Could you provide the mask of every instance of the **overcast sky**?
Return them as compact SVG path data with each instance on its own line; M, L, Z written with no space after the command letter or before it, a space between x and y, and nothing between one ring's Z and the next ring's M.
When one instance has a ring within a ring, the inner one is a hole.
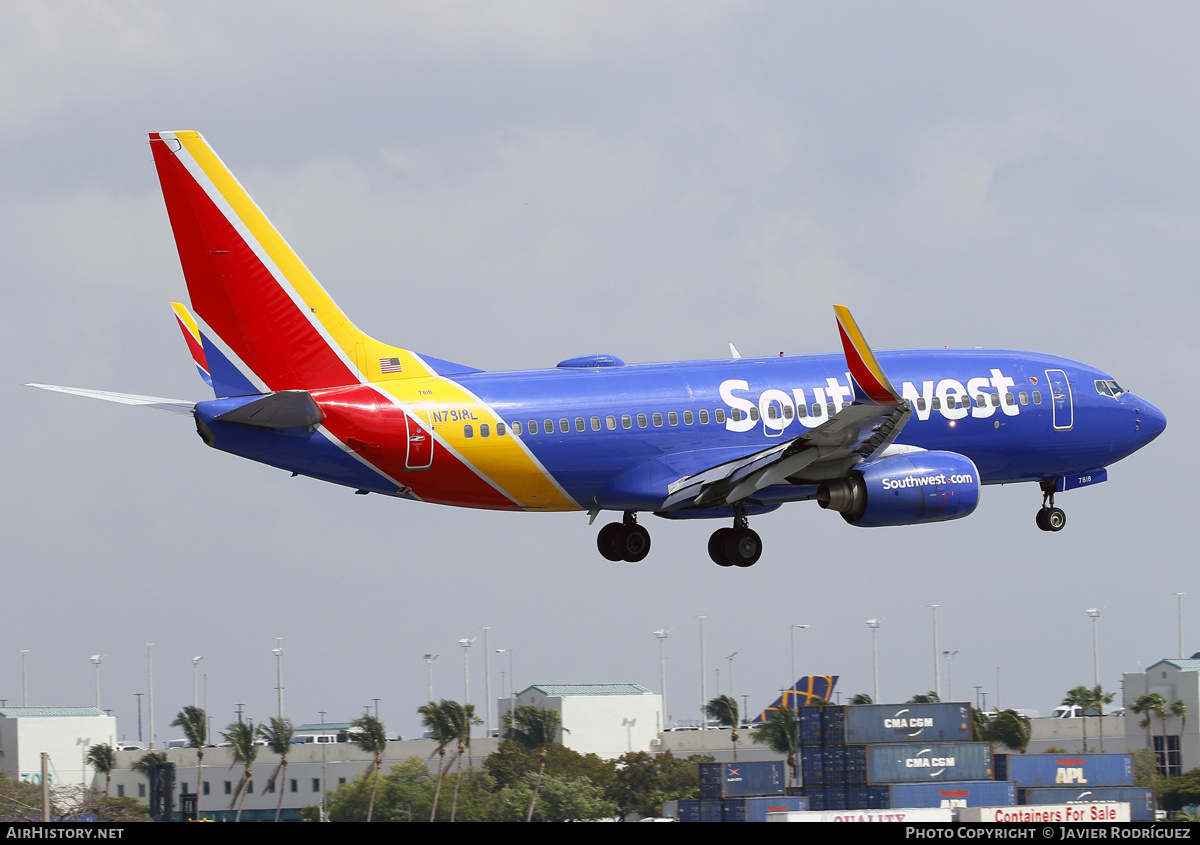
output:
M462 638L481 637L470 651L471 699L483 702L485 625L492 649L513 649L516 683L660 683L656 629L668 629L668 712L695 720L701 699L699 615L706 615L708 695L730 684L757 712L789 682L791 624L812 625L796 636L798 673L838 674L845 695L872 690L870 618L878 618L881 698L898 702L934 686L931 604L939 604L941 648L953 651L953 696L1001 704L1049 712L1072 686L1092 683L1092 625L1085 610L1098 607L1102 684L1177 653L1176 592L1185 591L1186 654L1200 650L1200 595L1194 548L1197 274L1200 263L1200 8L1184 3L471 3L0 3L0 321L5 385L0 698L21 703L20 649L27 649L30 705L93 704L92 654L103 654L101 706L114 709L121 736L137 737L135 693L146 692L146 643L153 642L158 736L192 695L192 657L202 654L214 724L275 714L275 637L284 637L284 710L295 722L352 720L375 697L390 733L416 734L427 691L425 652L436 652L434 697L463 698ZM1060 496L1068 528L1050 536L1033 524L1041 493L1032 484L985 489L976 514L955 524L858 530L809 503L754 519L766 552L753 570L719 569L705 554L712 523L646 519L654 549L641 565L603 561L585 515L492 514L362 496L206 449L188 419L19 387L30 380L197 400L205 398L167 303L187 296L145 133L186 128L202 132L341 306L367 332L390 343L487 369L542 367L579 354L611 353L631 362L726 356L730 340L746 355L838 350L832 303L849 305L874 348L975 345L1038 350L1092 363L1165 410L1170 426L1150 447L1110 469L1108 483ZM509 655L492 656L494 697Z

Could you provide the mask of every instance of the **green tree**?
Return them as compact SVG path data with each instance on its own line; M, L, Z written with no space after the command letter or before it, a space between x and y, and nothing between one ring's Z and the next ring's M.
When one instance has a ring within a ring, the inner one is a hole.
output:
M1089 692L1089 698L1093 707L1097 712L1099 719L1099 731L1100 753L1104 753L1104 706L1112 703L1115 697L1115 693L1111 693L1104 690L1100 684L1096 684Z
M627 753L616 759L611 785L605 790L606 797L616 804L618 813L623 818L632 813L647 817L660 815L663 802L667 800L681 800L699 797L699 762L711 762L711 756L695 756L685 759L674 756L669 750L655 756L643 751Z
M503 788L496 796L501 811L508 819L520 813L523 807L528 804L531 809L525 820L558 822L589 820L614 817L617 811L615 803L605 797L604 792L585 777L572 780L549 774L539 777L529 772L519 784Z
M794 708L773 710L770 718L753 733L752 740L755 744L767 745L775 753L786 755L789 786L794 778L796 763L795 753L799 735L799 714Z
M1182 700L1177 700L1171 704L1169 709L1171 714L1181 718L1181 725L1180 729L1181 745L1182 747L1182 737L1186 730L1186 720L1188 711L1186 703Z
M435 819L444 777L449 767L445 762L446 747L456 739L456 727L445 705L451 703L444 699L438 705L432 701L418 708L426 732L437 744L435 751L439 756L437 780L430 815L431 823Z
M1022 754L1026 753L1028 745L1032 735L1032 726L1029 718L1010 709L997 713L995 717L988 722L981 738L985 741L1002 745L1010 749L1017 750Z
M231 723L222 735L231 745L235 763L242 763L245 770L234 792L230 805L231 810L237 802L237 811L234 822L240 821L248 784L252 776L252 767L258 753L258 747L256 743L257 731L253 721Z
M1087 744L1087 710L1094 708L1094 703L1091 689L1081 685L1069 690L1060 705L1081 708L1082 728L1082 751L1086 753L1088 749Z
M450 818L451 823L456 820L458 798L463 770L462 765L463 756L470 747L471 731L473 726L483 722L475 714L474 705L470 703L461 704L454 701L443 701L441 706L457 744L457 771Z
M926 693L914 695L907 703L912 704L929 704L940 703L940 697L936 692L932 690Z
M540 764L536 783L533 790L526 821L532 820L540 791L540 784L545 771L548 746L556 742L560 730L567 732L561 724L561 713L557 710L538 708L532 705L519 705L504 715L505 737L528 747L538 747Z
M280 757L280 761L270 778L267 785L268 792L278 784L278 800L274 821L279 822L284 793L283 781L286 777L286 771L288 764L288 756L294 736L294 726L291 720L271 717L267 723L258 725L258 733L266 743L269 750Z
M728 695L720 695L708 702L705 706L705 713L708 718L716 721L719 725L731 728L731 740L733 744L734 761L738 761L739 720L740 713L736 700Z
M874 703L873 699L869 694L863 693L853 695L849 700L849 705L870 705Z
M1159 715L1163 723L1163 750L1155 753L1160 773L1166 774L1166 755L1165 716L1167 705L1165 698L1159 693L1149 693L1138 697L1131 707L1134 713L1145 717L1139 722L1139 727L1145 727L1148 732L1149 748L1154 749L1152 719L1155 714Z
M136 772L148 778L152 766L167 762L167 754L163 751L150 751L140 757L131 764L131 769Z
M202 793L202 772L204 753L204 747L207 743L207 735L208 729L206 712L201 708L193 706L185 706L170 724L171 727L178 727L182 729L189 746L196 749L197 757L196 811L198 817L200 809L200 797Z
M110 791L111 773L116 766L115 750L110 744L104 743L90 746L87 753L87 763L97 771L105 775L106 781L105 795L108 796Z
M377 718L369 714L364 714L352 723L354 729L350 735L350 740L361 749L373 755L374 777L366 822L371 822L373 818L374 805L378 789L383 754L386 749L387 740L383 723Z

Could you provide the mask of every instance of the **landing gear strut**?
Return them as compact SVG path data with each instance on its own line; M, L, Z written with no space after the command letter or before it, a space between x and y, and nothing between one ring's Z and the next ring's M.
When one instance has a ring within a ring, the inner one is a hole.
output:
M652 543L648 530L637 523L635 512L626 511L621 523L609 523L600 530L597 539L598 550L602 556L611 561L624 561L632 563L641 562L648 554Z
M1054 499L1056 480L1052 479L1047 479L1040 482L1043 495L1043 503L1036 516L1036 524L1043 531L1055 532L1060 531L1066 526L1066 516L1063 510L1054 506Z
M762 544L760 536L748 526L748 518L745 505L739 502L734 505L735 513L733 528L720 528L709 537L708 550L710 558L720 566L733 566L746 567L753 566L762 555Z

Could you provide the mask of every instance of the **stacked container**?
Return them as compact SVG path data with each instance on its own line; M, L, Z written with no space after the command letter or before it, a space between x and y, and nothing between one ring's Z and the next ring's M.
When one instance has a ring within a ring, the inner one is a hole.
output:
M958 703L828 706L801 709L801 771L804 793L814 810L918 808L958 806L1003 806L1015 803L1015 789L1011 783L996 784L990 745L972 741L971 706ZM819 720L820 734L804 729Z
M785 770L783 761L734 763L700 763L700 799L679 801L679 821L732 822L746 822L765 821L767 812L801 811L810 809L808 799L803 796L784 796Z
M1060 754L996 755L997 777L1006 777L1016 783L1019 804L1032 805L1059 804L1086 802L1129 802L1132 821L1155 821L1155 801L1152 789L1133 786L1133 760L1130 754Z

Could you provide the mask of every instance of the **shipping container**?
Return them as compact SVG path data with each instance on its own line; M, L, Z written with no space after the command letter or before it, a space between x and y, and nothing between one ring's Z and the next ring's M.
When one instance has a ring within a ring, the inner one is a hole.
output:
M1130 804L1130 812L1131 822L1155 822L1155 800L1153 790L1149 788L1127 786L1120 787L1077 788L1059 787L1018 789L1018 800L1019 804L1034 805L1108 802L1126 802Z
M932 783L915 783L865 787L867 804L861 805L868 809L1003 806L1016 805L1017 793L1015 784L1008 781L974 780L970 781L951 781Z
M804 787L821 787L825 785L824 768L824 760L823 749L818 748L804 748L799 751L800 758L801 782Z
M970 705L965 703L937 703L933 704L856 705L821 708L825 711L822 728L824 745L865 745L894 742L969 742L973 739L971 711Z
M1131 754L1029 754L1025 755L995 755L996 779L1015 781L1019 787L1108 786L1133 786L1133 760Z
M800 744L807 747L820 746L822 742L822 711L826 708L814 706L804 706L799 709L800 735Z
M723 821L727 823L740 822L765 822L767 812L807 811L809 807L808 799L804 797L758 796L727 799L723 800Z
M700 764L700 798L725 798L764 795L782 795L785 783L785 765L783 761L758 761L735 763L706 762Z
M918 782L980 780L994 779L991 749L989 743L964 742L960 743L935 743L885 744L865 746L867 783L871 785Z

